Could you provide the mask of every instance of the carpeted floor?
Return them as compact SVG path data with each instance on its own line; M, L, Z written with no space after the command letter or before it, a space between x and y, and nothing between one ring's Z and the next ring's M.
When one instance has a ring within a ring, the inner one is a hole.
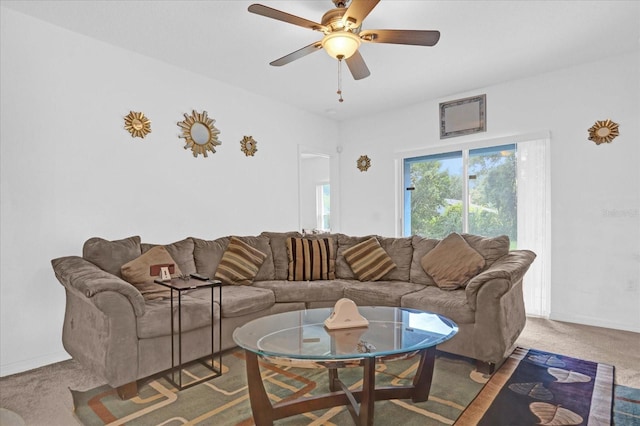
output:
M10 376L0 378L0 407L16 412L22 417L27 425L40 426L40 425L63 426L81 424L73 414L73 402L69 388L85 390L94 388L103 384L103 380L82 367L75 361L69 360ZM632 388L636 393L640 386L640 335L636 333L560 322L536 318L528 318L527 324L518 341L519 346L530 347L584 359L615 365L615 382Z

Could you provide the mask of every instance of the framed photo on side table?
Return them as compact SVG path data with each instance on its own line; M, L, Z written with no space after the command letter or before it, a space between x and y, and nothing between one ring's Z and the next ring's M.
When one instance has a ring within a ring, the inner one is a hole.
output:
M440 139L442 139L486 131L486 94L470 97L452 101L439 103L440 116Z

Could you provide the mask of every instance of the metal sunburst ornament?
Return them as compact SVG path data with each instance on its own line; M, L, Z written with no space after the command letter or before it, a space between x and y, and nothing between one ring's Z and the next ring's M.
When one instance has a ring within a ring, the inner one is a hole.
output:
M135 138L136 137L144 138L147 134L151 132L151 121L141 112L135 112L131 111L128 115L124 117L125 124L124 128Z
M609 119L600 121L596 121L592 127L588 129L589 135L588 139L594 142L598 145L602 143L610 143L613 139L619 135L619 125Z
M361 155L357 161L357 167L361 172L365 172L366 171L370 168L371 164L371 162L370 158L366 155Z
M176 124L182 129L182 133L179 137L185 139L185 143L184 150L191 148L194 158L201 154L206 158L208 151L215 153L215 146L221 145L222 142L217 139L220 132L214 125L215 121L207 116L207 110L200 113L193 110L191 115L184 114L185 120Z
M257 152L257 141L254 140L252 136L244 136L242 140L240 142L241 146L241 150L245 153L245 156L254 156L255 152Z

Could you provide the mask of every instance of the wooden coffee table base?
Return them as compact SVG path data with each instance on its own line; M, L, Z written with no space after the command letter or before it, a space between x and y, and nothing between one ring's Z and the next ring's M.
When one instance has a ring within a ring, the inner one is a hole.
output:
M299 414L339 406L346 405L350 412L356 425L373 425L375 401L394 399L410 399L414 402L420 402L427 401L431 385L436 351L435 346L419 351L420 361L412 386L375 388L375 358L369 357L363 358L361 362L363 367L363 385L361 389L356 391L350 391L338 377L338 369L329 367L329 393L318 396L301 398L281 403L271 404L264 387L259 365L259 356L255 353L245 349L248 386L253 417L256 426L268 426L273 425L273 421Z

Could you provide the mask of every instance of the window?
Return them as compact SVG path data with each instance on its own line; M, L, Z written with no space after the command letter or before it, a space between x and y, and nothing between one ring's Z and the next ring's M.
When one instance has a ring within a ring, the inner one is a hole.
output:
M317 221L316 229L323 231L330 231L330 184L328 183L316 185L316 212Z

